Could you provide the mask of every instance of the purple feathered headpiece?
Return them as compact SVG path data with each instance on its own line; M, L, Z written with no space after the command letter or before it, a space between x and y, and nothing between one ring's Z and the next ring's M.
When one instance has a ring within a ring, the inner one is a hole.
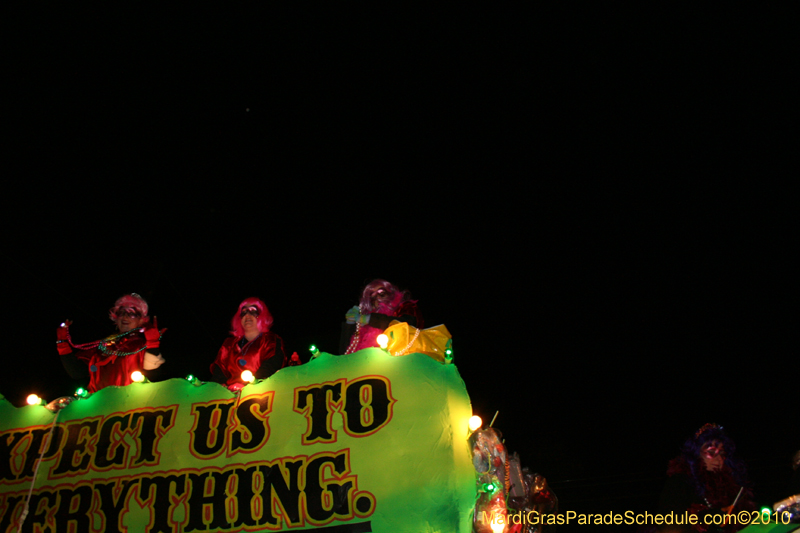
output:
M684 460L688 463L697 493L703 497L705 493L705 488L702 482L699 473L705 469L705 465L702 459L701 452L703 445L711 441L717 441L723 445L725 457L724 462L725 467L729 468L735 482L741 486L747 484L747 474L744 462L735 456L736 446L732 439L726 434L722 426L708 423L704 425L691 437L686 440L681 449L681 454Z
M359 306L362 314L369 314L375 312L391 315L404 303L411 300L408 291L400 291L400 289L388 281L377 279L366 285L363 291Z

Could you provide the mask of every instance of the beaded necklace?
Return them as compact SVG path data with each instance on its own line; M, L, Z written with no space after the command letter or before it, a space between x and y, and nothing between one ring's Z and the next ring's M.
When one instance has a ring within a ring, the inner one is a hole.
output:
M345 352L345 355L349 354L354 352L358 344L360 336L361 323L357 321L356 326L356 331L351 342L349 346ZM405 355L419 336L420 330L416 328L415 334L408 344L401 350L394 353L389 352L394 356L398 356ZM361 306L359 306L359 312L363 314L363 310Z
M68 333L68 340L70 345L75 348L81 350L87 350L95 348L104 355L109 356L124 357L136 354L147 349L146 345L135 351L131 352L123 352L110 349L118 340L139 331L139 329L133 329L126 332L113 334L100 341L77 345L72 342L71 337ZM162 334L158 335L160 341Z
M413 337L406 346L401 350L393 353L389 352L394 356L400 356L405 355L417 339L419 337L420 331L417 327L416 331Z
M351 342L349 346L345 352L345 355L353 353L358 344L360 336L361 323L356 321L356 330ZM359 305L359 314L363 315L363 305Z
M353 353L358 344L360 335L361 324L357 322L356 327L356 331L351 342L349 346L345 352L345 355Z
M105 355L108 356L124 357L138 353L147 349L146 344L137 350L132 352L120 352L115 350L111 350L110 347L114 345L118 340L138 330L131 330L124 333L111 335L102 341L98 346L99 351Z

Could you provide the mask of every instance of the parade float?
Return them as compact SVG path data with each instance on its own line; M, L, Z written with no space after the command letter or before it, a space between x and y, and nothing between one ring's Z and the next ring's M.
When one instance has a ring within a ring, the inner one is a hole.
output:
M368 532L541 533L553 530L546 521L529 521L520 517L557 517L557 500L543 478L522 468L517 454L509 454L498 432L473 418L467 390L448 352L400 354L391 347L369 348L342 357L316 352L307 364L285 368L269 378L234 392L217 383L203 383L192 376L155 383L143 381L124 386L106 387L91 395L81 390L74 396L17 408L0 396L0 533L168 532L317 531L331 533ZM792 531L797 524L762 524L746 531ZM406 343L407 333L394 341Z
M74 396L17 408L0 396L0 532L165 532L219 531L436 532L503 531L510 470L509 461L495 431L474 421L466 388L454 364L447 331L442 326L439 346L422 347L422 353L401 353L384 344L405 344L411 331L400 331L383 341L384 347L367 348L343 357L315 351L307 364L285 368L269 378L233 391L215 383L203 383L192 376L155 383L145 380L125 386L109 386L90 395L81 390ZM475 513L485 511L495 522L474 524Z

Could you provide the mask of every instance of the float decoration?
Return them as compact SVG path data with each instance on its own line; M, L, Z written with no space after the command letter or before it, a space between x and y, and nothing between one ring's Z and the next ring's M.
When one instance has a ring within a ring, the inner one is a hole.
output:
M287 368L234 394L216 383L202 384L191 378L104 388L90 396L62 404L55 414L39 404L17 408L0 398L0 533L16 532L22 518L22 531L72 532L275 531L466 533L472 530L472 514L476 499L475 476L466 439L471 409L466 389L454 365L444 365L421 353L396 358L375 347L342 358L320 353L308 364Z
M473 519L473 532L478 533L544 533L555 529L555 525L548 524L548 516L555 520L558 509L558 501L542 475L530 473L527 469L521 468L519 456L515 453L509 457L498 431L490 427L483 430L476 430L470 435L469 442L472 450L473 466L476 473L477 497Z
M410 353L423 353L440 362L445 362L447 357L452 357L452 337L444 324L424 329L419 329L407 323L398 321L392 321L384 333L389 338L386 348L392 356L401 356Z

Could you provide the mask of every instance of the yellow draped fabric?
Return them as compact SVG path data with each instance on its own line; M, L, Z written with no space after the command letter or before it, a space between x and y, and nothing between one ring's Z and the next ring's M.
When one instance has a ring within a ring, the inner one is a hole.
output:
M389 326L384 332L389 338L387 349L393 356L400 356L412 353L422 353L440 362L445 363L445 352L452 344L452 336L444 325L440 325L420 330L404 322L392 321Z

